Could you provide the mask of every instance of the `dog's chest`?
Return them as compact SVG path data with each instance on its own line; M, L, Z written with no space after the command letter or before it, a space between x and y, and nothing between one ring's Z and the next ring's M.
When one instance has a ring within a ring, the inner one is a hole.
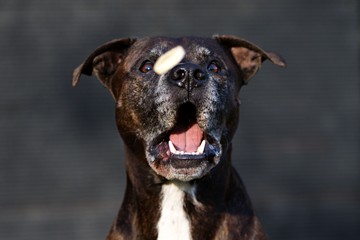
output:
M158 240L167 240L171 239L175 240L179 239L184 240L191 240L191 226L190 221L184 209L184 200L185 192L183 191L192 192L191 188L188 184L180 183L170 183L162 186L162 196L160 214L160 218L157 225L158 233Z

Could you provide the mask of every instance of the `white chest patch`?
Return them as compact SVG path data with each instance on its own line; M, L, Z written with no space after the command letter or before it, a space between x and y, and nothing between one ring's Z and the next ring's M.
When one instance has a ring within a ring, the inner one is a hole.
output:
M191 234L190 221L184 210L184 198L185 194L184 191L190 190L191 186L186 183L171 183L169 184L163 184L162 188L161 213L159 221L157 225L158 233L158 240L192 240Z

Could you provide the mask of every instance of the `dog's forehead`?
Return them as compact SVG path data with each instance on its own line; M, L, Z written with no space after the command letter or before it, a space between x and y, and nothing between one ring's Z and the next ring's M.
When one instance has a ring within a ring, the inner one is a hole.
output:
M210 38L188 37L175 38L165 37L154 37L141 39L134 44L136 51L141 51L144 53L148 53L152 55L156 55L159 56L165 53L165 52L178 45L180 45L186 50L186 55L192 58L199 55L203 56L204 55L210 55L216 52L218 54L223 53L223 49L214 39Z

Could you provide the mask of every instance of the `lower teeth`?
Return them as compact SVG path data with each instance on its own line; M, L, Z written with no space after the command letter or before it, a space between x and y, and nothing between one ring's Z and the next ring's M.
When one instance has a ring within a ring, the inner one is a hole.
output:
M199 147L198 146L197 152L188 152L180 151L176 150L176 149L172 142L170 141L169 141L168 145L169 143L169 148L171 153L179 155L199 155L203 154L205 147L205 140L203 140Z

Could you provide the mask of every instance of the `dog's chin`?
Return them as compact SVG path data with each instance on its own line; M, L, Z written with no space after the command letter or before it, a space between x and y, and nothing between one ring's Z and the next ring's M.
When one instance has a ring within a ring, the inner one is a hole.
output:
M202 140L202 146L199 146L199 152L195 152L189 153L177 150L173 148L171 141L164 141L150 147L147 155L148 163L155 173L169 180L189 181L201 178L206 175L219 163L221 156L221 149L220 144L214 143L210 143L206 140Z

